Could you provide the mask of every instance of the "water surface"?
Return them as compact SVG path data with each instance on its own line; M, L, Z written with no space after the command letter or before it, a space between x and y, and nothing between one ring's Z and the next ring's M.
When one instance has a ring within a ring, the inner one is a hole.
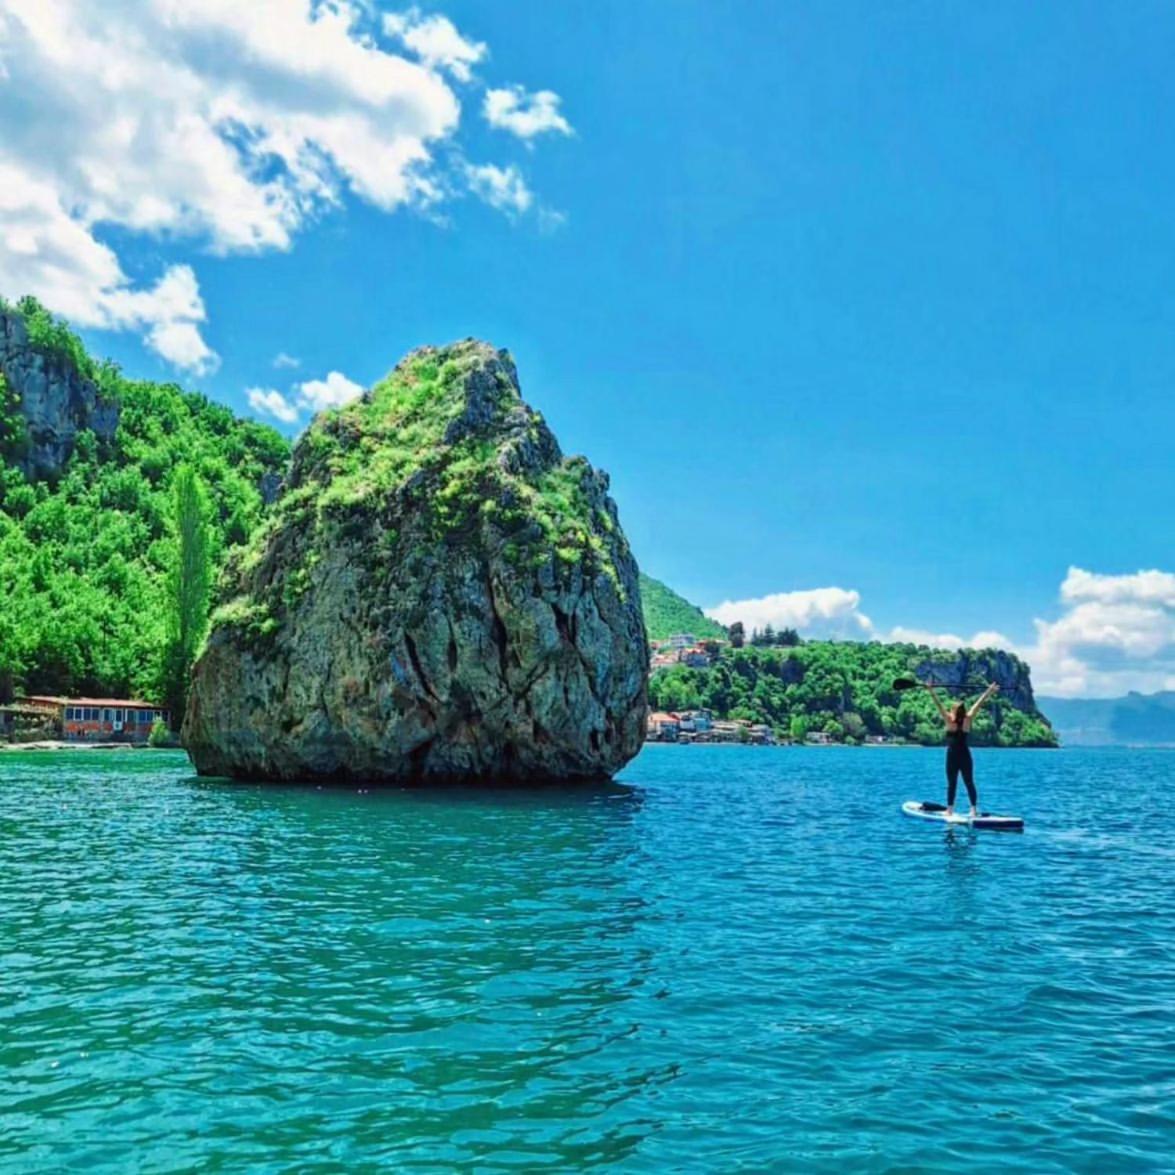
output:
M0 1169L15 1171L232 1171L666 1170L1146 1172L1174 1169L1175 1139L1175 752L976 752L983 804L1027 817L1023 835L950 830L900 814L902 799L940 798L941 751L649 747L612 788L419 792L241 785L195 780L181 755L151 752L0 755Z

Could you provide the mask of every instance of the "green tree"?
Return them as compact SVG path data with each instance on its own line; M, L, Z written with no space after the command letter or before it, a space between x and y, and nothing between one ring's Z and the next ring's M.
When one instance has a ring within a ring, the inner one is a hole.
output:
M198 476L190 466L184 465L178 470L173 484L173 501L175 536L174 560L168 576L169 617L165 693L175 727L181 722L186 702L189 675L200 644L207 630L210 598L211 567L207 495Z

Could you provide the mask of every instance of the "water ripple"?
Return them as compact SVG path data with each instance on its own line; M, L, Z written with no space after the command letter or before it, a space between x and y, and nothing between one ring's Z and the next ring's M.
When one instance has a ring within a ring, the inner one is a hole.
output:
M0 1170L191 1171L673 1170L1142 1172L1175 1170L1174 817L1165 805L1175 781L1175 755L1143 752L979 753L983 794L1028 817L1022 837L938 829L901 817L900 800L935 796L941 767L933 752L650 747L625 774L624 786L539 791L448 789L432 792L257 787L197 781L175 754L0 757Z

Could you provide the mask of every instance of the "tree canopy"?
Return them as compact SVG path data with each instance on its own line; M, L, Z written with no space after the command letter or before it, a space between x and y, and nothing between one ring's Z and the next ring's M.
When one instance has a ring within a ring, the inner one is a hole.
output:
M1057 738L1033 700L1027 666L1009 654L966 651L957 654L909 644L810 641L798 646L725 648L710 668L693 668L680 664L656 671L649 683L650 705L662 710L710 709L718 717L769 724L783 735L802 740L809 732L824 732L837 741L860 741L869 736L885 736L930 745L944 742L943 725L926 690L894 691L893 682L918 667L956 668L964 656L976 672L1011 678L1000 683L1004 692L983 707L973 727L973 741L979 745L1024 746L1054 746ZM973 701L982 689L982 684L969 697Z
M152 699L163 696L169 616L167 583L180 555L173 496L178 469L188 466L207 492L207 556L214 569L233 545L243 543L260 519L263 507L260 483L264 474L282 472L288 459L288 443L274 429L236 417L228 408L173 385L126 379L114 364L96 364L70 329L29 298L17 304L35 346L70 361L97 384L103 398L120 405L119 426L112 446L101 446L92 431L79 432L72 455L56 480L27 480L18 465L24 438L15 389L0 387L0 701L18 688L30 693L137 695Z
M688 601L661 582L643 573L639 576L643 615L650 640L663 640L673 635L688 633L700 639L706 637L725 638L727 634L723 626L708 617L695 605Z

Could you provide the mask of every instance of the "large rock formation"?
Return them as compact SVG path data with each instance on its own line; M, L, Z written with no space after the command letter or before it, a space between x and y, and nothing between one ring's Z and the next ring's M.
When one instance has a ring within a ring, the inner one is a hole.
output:
M119 404L103 399L95 383L79 372L73 358L33 345L20 312L0 307L0 374L24 421L22 450L11 457L30 480L58 477L72 452L78 432L90 429L101 442L112 442L119 422Z
M606 478L581 458L565 459L542 418L521 400L512 360L482 342L417 350L358 402L318 417L297 445L289 476L269 522L244 556L228 567L208 643L196 666L182 737L199 773L263 779L330 778L412 781L431 779L539 780L610 776L639 750L644 735L648 657L635 562L619 525Z

